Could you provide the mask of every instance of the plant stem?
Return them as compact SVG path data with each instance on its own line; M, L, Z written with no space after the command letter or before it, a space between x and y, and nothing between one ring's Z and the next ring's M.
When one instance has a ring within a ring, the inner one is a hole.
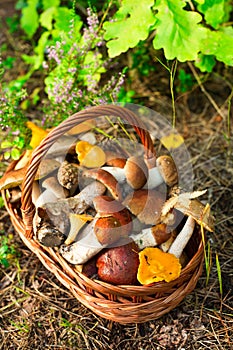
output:
M170 71L170 89L172 101L172 109L173 113L172 118L172 124L173 128L175 128L176 120L176 109L175 105L174 90L174 80L176 72L177 66L177 60L175 60L172 65L172 67Z

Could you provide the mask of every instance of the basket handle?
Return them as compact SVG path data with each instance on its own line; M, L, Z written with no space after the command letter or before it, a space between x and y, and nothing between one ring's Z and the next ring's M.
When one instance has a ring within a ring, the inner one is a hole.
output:
M150 164L150 160L155 158L155 152L153 143L149 133L140 119L133 112L126 108L112 105L102 105L100 106L91 107L85 110L80 111L72 115L51 131L34 151L25 176L22 186L22 197L21 201L22 203L21 207L22 217L24 223L25 229L24 235L28 238L32 238L33 234L32 222L35 210L32 200L32 187L34 179L41 161L51 146L64 134L75 126L90 119L96 118L102 116L118 116L132 125L139 136L145 149L145 160Z

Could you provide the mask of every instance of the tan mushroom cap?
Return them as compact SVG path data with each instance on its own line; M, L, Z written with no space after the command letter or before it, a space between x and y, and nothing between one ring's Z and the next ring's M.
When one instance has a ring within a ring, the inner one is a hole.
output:
M160 222L161 212L164 202L164 196L161 192L154 190L150 190L143 189L134 191L133 195L131 194L128 195L122 203L131 211L131 213L138 217L140 221L146 224L155 225Z
M178 181L178 175L176 166L174 161L171 156L167 155L163 155L159 157L158 157L156 161L156 164L165 182L168 186L172 186L176 184Z
M186 215L191 216L199 225L203 225L204 228L211 232L215 231L214 230L214 218L211 214L210 211L210 207L208 203L206 206L197 199L192 199L191 201L190 199L188 206L187 206L181 202L177 202L175 205L175 208L180 211Z
M148 176L148 169L144 161L141 157L131 156L133 157L128 158L124 168L127 182L132 188L137 190L141 188L146 184Z
M0 190L2 190L16 187L22 184L24 178L26 174L27 166L24 166L26 167L17 170L13 170L6 172L2 178L0 180ZM36 175L35 179L37 180L42 178L46 176L52 172L60 166L60 164L58 161L51 159L43 159L41 163Z

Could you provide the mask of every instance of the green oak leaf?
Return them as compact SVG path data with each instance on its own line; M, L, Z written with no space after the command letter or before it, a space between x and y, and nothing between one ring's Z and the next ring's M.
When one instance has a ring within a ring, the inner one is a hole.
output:
M195 62L195 66L200 69L201 72L212 72L214 65L215 67L216 61L214 55L207 55L199 54L197 60Z
M45 10L46 10L52 7L58 7L60 4L60 0L42 0L43 8Z
M207 24L211 25L214 29L217 29L222 22L225 14L225 0L205 0L205 2L197 7L200 12L203 13Z
M183 10L186 1L179 0L175 1L171 0L157 0L154 8L157 12L156 17L157 21L155 26L156 28L156 34L153 43L154 49L159 49L163 48L164 50L165 57L170 60L176 58L182 62L189 60L195 60L200 49L200 42L204 35L203 28L198 24L202 19L201 15L196 12Z
M20 22L22 28L25 32L27 34L28 38L32 38L39 26L39 22L38 19L39 17L36 9L38 4L38 0L28 0L28 6L24 7L22 10L22 14Z
M56 12L56 7L51 7L47 9L40 15L39 23L40 21L41 26L45 28L50 31L53 27L53 23L54 15Z
M113 22L105 22L103 26L105 33L104 37L107 42L109 57L115 57L126 51L130 48L134 47L138 44L140 40L145 40L148 36L150 28L155 22L155 18L152 12L151 8L154 4L154 0L123 0L121 7L115 14Z
M226 64L226 65L233 66L233 31L232 27L226 27L221 30L216 31L212 31L208 29L205 29L206 35L205 34L205 38L201 43L201 52L206 55L215 55L217 59L218 60Z

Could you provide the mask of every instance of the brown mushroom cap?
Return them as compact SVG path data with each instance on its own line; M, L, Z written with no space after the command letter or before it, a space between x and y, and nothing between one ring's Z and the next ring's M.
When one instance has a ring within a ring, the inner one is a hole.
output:
M168 186L172 186L178 183L178 175L176 166L174 160L168 155L163 155L159 157L158 157L156 161L156 164L165 182Z
M113 175L102 169L91 169L83 172L83 177L91 178L97 180L103 184L109 191L116 200L120 200L122 199L122 195L120 187L117 181L114 177Z
M133 228L132 220L131 215L128 209L124 207L121 203L108 196L99 196L95 198L94 197L93 202L94 206L97 212L97 215L104 218L108 217L112 217L119 221L121 227L121 231L120 236L123 237L127 236L132 230Z
M131 194L128 195L122 203L129 209L131 213L138 217L140 221L146 224L154 225L158 224L160 220L161 212L164 202L164 196L161 192L154 190L150 190L143 189L134 191L133 195Z
M106 217L102 217L97 219L94 227L94 232L100 244L104 245L108 245L112 244L116 242L121 238L122 234L121 225L118 219L117 219L113 216L110 216Z
M128 158L128 159L124 168L127 182L133 189L139 189L143 187L146 184L148 176L148 169L144 161L141 157L131 156L133 157Z
M133 242L125 245L107 249L100 253L99 257L97 259L96 265L98 269L98 275L100 279L106 282L118 285L129 285L136 284L137 280L137 273L139 264L138 249L137 245Z

